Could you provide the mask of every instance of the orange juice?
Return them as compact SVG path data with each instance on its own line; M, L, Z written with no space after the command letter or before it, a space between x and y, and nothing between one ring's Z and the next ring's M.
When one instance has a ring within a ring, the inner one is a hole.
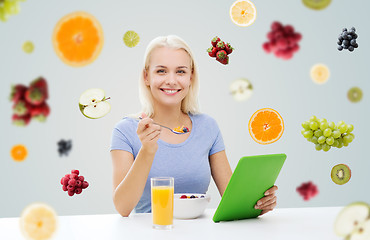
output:
M156 187L152 187L152 197L151 195L152 202L152 206L153 224L158 225L172 225L173 223L173 205L174 187L172 186L154 186Z

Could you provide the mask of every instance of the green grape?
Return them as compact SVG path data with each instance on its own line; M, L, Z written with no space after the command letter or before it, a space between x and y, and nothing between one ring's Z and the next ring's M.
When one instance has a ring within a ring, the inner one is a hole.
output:
M341 136L341 132L340 131L336 129L336 130L333 131L333 136L335 139L340 137Z
M329 145L333 145L334 143L334 138L333 137L329 137L326 139L326 143Z
M332 132L333 131L329 128L327 128L323 131L323 135L326 137L330 137Z
M326 152L330 150L331 146L325 143L322 145L322 149Z
M347 127L347 133L349 133L353 131L354 130L354 126L352 124L348 124Z
M323 118L319 120L320 123L325 122L326 122L328 121L324 118Z
M303 133L307 130L303 128L302 130L301 128L301 133L303 136Z
M318 151L322 150L322 145L320 144L315 144L315 149Z
M306 121L302 123L302 127L307 130L310 130L310 122L308 121Z
M347 124L342 124L340 125L339 125L338 129L339 129L341 133L345 133L348 129L348 128Z
M326 137L322 136L321 135L318 139L318 143L321 144L322 144L326 141Z
M335 123L334 122L330 122L329 124L329 128L332 130L334 130L335 126Z
M313 135L310 139L310 143L311 142L315 144L319 143L318 142L318 138L314 136Z
M321 129L317 129L316 131L315 129L314 135L317 137L319 137L323 135L323 133Z
M323 131L328 128L328 123L326 122L321 122L320 125L320 129Z
M0 19L1 21L6 22L7 21L9 16L2 7L1 9L0 7Z
M353 141L353 137L349 135L347 135L343 137L343 142L344 144L348 144L352 142Z
M347 147L349 144L350 143L344 143L343 141L343 146Z
M312 116L311 116L309 120L312 121L317 121L318 120L316 116L314 115Z
M337 126L339 126L343 124L345 124L345 122L343 121L339 121L337 124Z
M338 147L339 145L339 141L338 140L334 140L334 142L332 146L334 147Z
M310 130L306 131L303 133L303 135L305 138L309 138L313 136L313 132Z
M319 124L315 121L312 121L309 126L310 126L310 129L315 130L319 128Z

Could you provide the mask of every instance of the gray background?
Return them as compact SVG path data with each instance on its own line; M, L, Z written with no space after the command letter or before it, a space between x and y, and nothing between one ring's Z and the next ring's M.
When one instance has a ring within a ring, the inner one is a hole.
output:
M123 116L140 110L137 84L146 45L156 36L171 34L178 35L187 41L195 54L200 73L200 98L201 110L216 119L223 134L229 161L233 170L241 156L285 152L288 158L276 183L279 187L278 196L278 208L301 207L342 206L354 201L370 201L370 193L367 189L369 162L367 153L369 130L368 124L369 86L368 56L370 51L368 41L370 35L368 26L370 2L364 1L334 1L326 10L314 11L307 8L298 0L281 1L254 0L257 10L257 20L252 26L245 28L239 27L232 23L229 17L229 9L233 1L160 0L154 1L83 1L29 0L21 3L21 13L10 17L7 23L0 22L0 104L2 112L0 116L0 185L0 217L17 217L26 205L36 201L46 202L55 208L59 215L116 213L112 200L112 167L109 150L111 132L113 127ZM104 33L104 45L100 55L93 64L80 68L69 67L56 56L53 48L51 38L56 22L65 15L79 9L93 14L101 23ZM51 113L45 123L33 121L24 129L11 124L12 106L8 99L11 84L23 83L28 85L37 76L44 76L49 84ZM341 120L354 125L355 140L346 148L316 152L313 144L306 141L300 133L302 122L309 119L311 115L337 122ZM303 35L300 45L301 49L291 60L285 61L263 51L262 44L273 20L292 25ZM249 134L247 125L250 117L257 110L268 106L278 111L284 119L285 131L280 140L270 145L261 145L253 141ZM95 120L86 119L79 111L78 98L84 90L95 87L104 89L107 95L111 97L111 112L103 118ZM73 169L78 169L91 185L80 195L70 197L61 190L60 178ZM232 44L236 49L230 56L230 64L224 67L205 53L215 35ZM342 28L353 26L357 28L359 48L352 53L336 51L336 40ZM248 101L236 102L229 93L229 86L236 78L246 77L252 82L254 89L253 95ZM352 168L352 178L347 184L340 186L333 183L330 177L331 168L338 163L346 163ZM311 66L317 63L325 63L330 69L332 75L325 85L317 85L311 80L309 73ZM296 187L310 180L319 186L319 194L310 201L304 201L296 192ZM8 151L16 144L24 144L29 149L29 157L23 162L19 163L12 160ZM127 30L133 30L140 34L141 41L135 48L128 48L123 44L122 37ZM57 151L57 142L61 139L72 139L73 148L68 157L60 157ZM348 101L347 92L353 85L362 88L364 96L361 102L355 104ZM217 207L220 197L212 180L209 191L213 199L209 207ZM33 54L25 54L21 49L23 42L30 40L36 45Z

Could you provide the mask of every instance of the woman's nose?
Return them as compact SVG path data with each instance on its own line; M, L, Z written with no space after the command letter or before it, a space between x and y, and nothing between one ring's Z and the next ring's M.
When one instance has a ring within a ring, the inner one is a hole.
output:
M167 75L165 82L167 85L172 85L176 83L176 75L172 73L171 73Z

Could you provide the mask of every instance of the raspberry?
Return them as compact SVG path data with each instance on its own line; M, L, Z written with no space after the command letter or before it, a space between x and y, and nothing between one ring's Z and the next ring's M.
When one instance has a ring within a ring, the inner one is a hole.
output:
M70 179L66 177L63 177L62 180L63 180L62 184L65 186L67 186Z
M76 180L76 187L80 188L81 186L82 188L82 181L78 180Z
M318 194L318 190L317 186L310 181L306 183L302 183L301 186L297 187L297 191L303 198L306 201L310 200L313 196L314 197Z
M84 177L83 176L79 176L78 179L79 180L82 182L84 181Z
M84 189L88 187L89 185L90 184L86 181L83 181L82 185L82 189Z
M68 185L71 186L76 186L76 180L75 179L71 179L68 181Z
M184 199L188 197L186 195L182 195L180 198L180 199Z
M68 189L66 185L63 185L62 187L63 191L68 191Z
M74 190L75 188L75 186L68 185L67 187L68 191L70 190Z
M82 192L82 188L76 188L74 191L74 193L79 194Z
M79 170L72 170L71 172L72 174L76 174L79 175Z
M73 173L71 174L70 175L71 180L72 179L76 179L77 180L78 179L78 175Z

